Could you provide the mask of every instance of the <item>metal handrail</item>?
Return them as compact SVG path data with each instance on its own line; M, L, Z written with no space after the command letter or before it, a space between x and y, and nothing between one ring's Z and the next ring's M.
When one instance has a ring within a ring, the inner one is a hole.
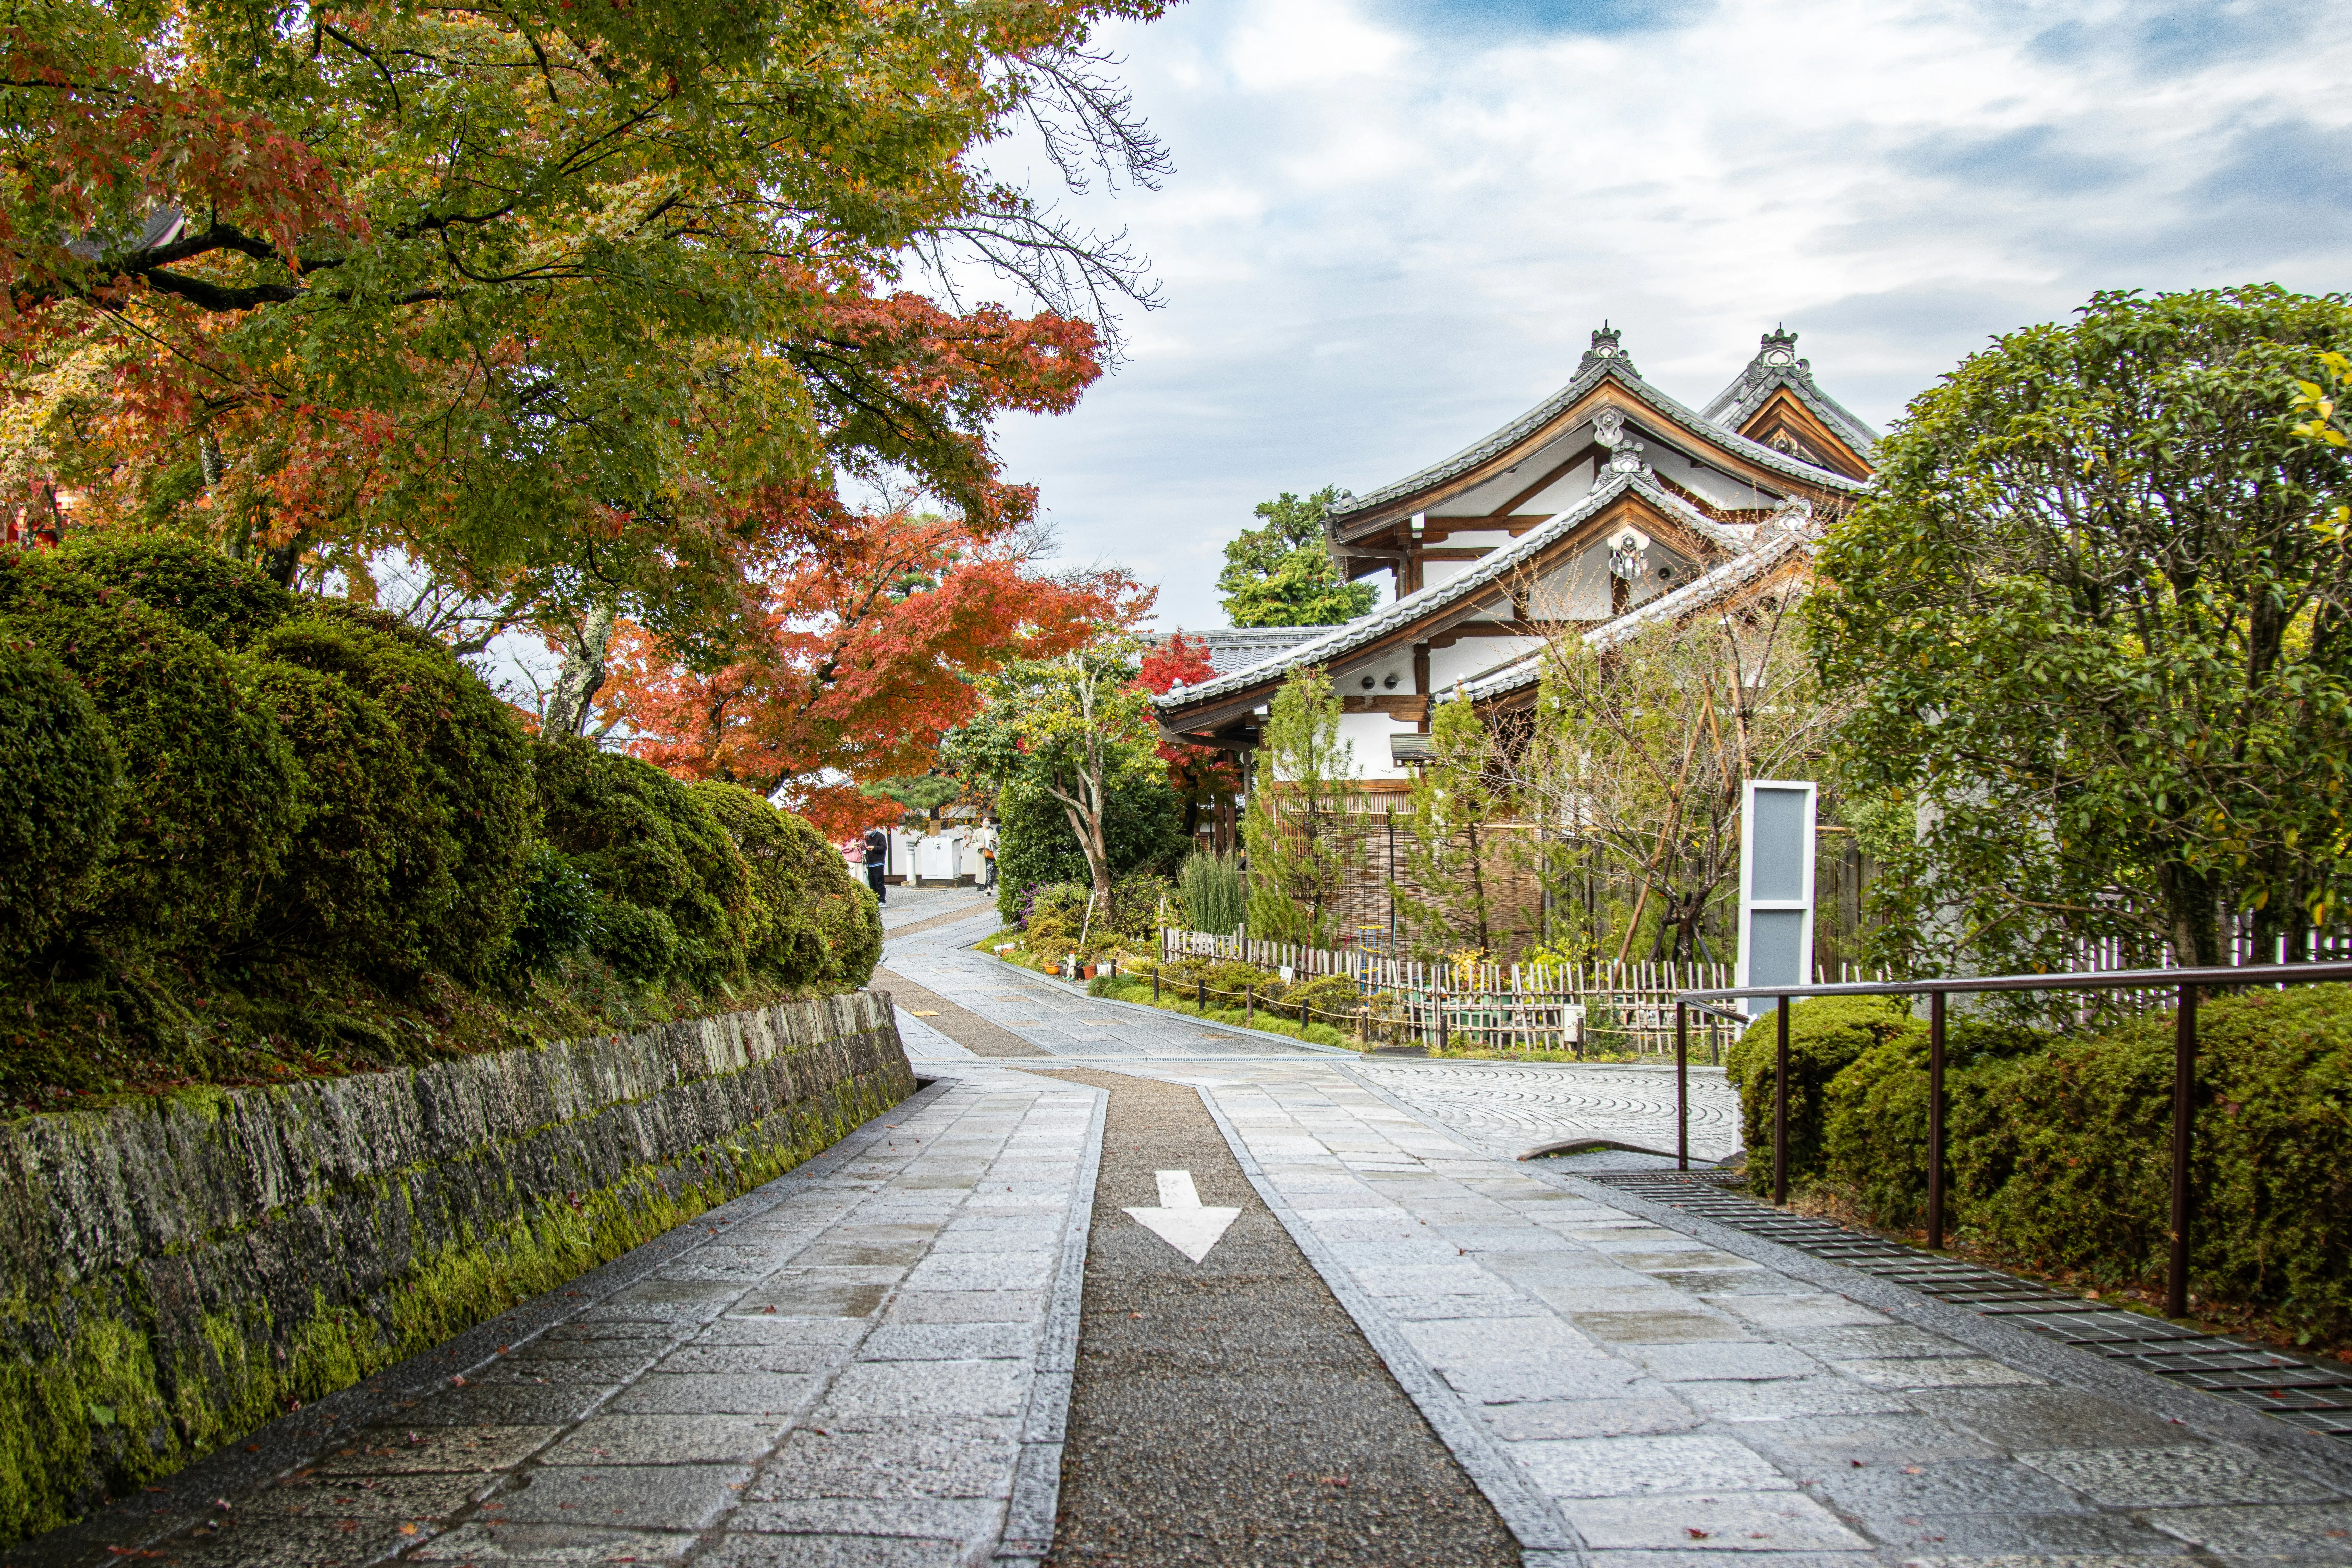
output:
M1783 1207L1787 1200L1787 1136L1790 1001L1842 995L1926 995L1930 999L1929 1045L1927 1247L1940 1251L1945 1237L1945 1054L1948 995L2000 992L2177 988L2169 1241L2166 1312L2173 1318L2187 1315L2189 1225L2189 1166L2194 1131L2197 996L2201 988L2352 980L2352 962L2325 961L2309 963L1990 976L1906 982L1870 982L1692 990L1676 994L1677 1166L1688 1170L1687 1016L1692 1008L1718 1013L1706 1003L1733 998L1765 998L1777 1002L1773 1203Z

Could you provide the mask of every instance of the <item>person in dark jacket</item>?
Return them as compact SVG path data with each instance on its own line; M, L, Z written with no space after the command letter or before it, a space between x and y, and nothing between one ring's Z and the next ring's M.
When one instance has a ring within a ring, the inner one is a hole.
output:
M868 885L877 897L878 903L887 904L887 890L884 878L888 856L888 837L879 827L868 828L864 837L865 865Z

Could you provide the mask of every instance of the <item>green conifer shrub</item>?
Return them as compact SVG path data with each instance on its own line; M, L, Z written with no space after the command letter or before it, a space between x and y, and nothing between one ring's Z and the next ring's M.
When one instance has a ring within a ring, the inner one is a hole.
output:
M268 885L284 865L301 821L302 773L269 710L247 688L248 664L116 591L89 592L69 574L18 571L6 618L12 629L50 651L79 680L116 743L128 785L114 852L105 864L89 911L92 921L149 945L192 952L217 952L238 942L248 930Z
M0 799L0 963L18 960L37 950L81 909L95 887L98 871L113 845L121 796L121 760L87 693L55 658L19 637L0 634L0 774L8 784Z
M416 755L422 807L419 829L403 847L394 897L417 913L430 965L464 980L484 979L502 966L520 913L533 838L534 796L529 740L509 708L446 647L421 633L406 637L339 612L290 618L256 641L255 656L331 675L379 703Z
M646 983L673 978L707 989L738 982L748 974L754 915L751 868L725 829L688 786L650 764L570 738L541 741L532 749L548 840L574 860L614 905L602 915L593 951L633 979ZM660 966L665 925L671 939L667 969Z

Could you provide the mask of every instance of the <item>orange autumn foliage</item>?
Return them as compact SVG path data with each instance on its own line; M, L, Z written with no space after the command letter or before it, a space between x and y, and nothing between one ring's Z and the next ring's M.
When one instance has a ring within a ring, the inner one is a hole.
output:
M835 838L899 816L903 808L864 794L851 782L923 773L931 768L941 736L980 710L976 679L1013 660L1052 658L1147 611L1152 595L1121 572L1064 579L1042 574L1003 536L985 537L961 521L898 512L836 515L836 537L790 572L750 584L727 662L694 668L638 625L617 628L599 708L631 735L630 751L683 778L724 778L766 793L782 789L790 805Z

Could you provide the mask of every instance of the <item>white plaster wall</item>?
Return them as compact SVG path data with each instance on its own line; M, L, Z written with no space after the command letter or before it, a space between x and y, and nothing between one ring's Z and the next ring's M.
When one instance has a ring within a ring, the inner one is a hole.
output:
M1347 667L1335 672L1335 689L1342 696L1349 697L1415 695L1410 647L1399 648L1378 659ZM1392 674L1398 683L1392 687L1382 684ZM1371 677L1373 683L1369 689L1362 685L1365 677Z
M1442 561L1433 560L1423 563L1423 589L1433 587L1452 580L1478 563L1474 561Z
M1351 744L1360 775L1368 779L1397 779L1410 776L1410 771L1394 765L1390 759L1389 736L1394 732L1411 732L1415 726L1409 722L1401 722L1383 713L1344 713L1339 720L1340 739Z
M1515 515L1533 515L1548 517L1569 509L1590 494L1595 484L1595 465L1587 459L1537 496L1521 503Z
M1595 543L1541 579L1528 606L1537 619L1600 619L1608 616L1610 605L1608 552L1604 544Z
M1513 542L1513 535L1506 529L1471 530L1452 532L1443 542L1444 548L1491 548L1507 545Z
M1465 637L1449 647L1431 650L1431 681L1433 691L1444 691L1458 680L1464 680L1543 646L1543 639L1536 637Z
M1650 443L1643 455L1656 471L1720 506L1734 510L1776 505L1780 496L1693 460L1655 442Z

